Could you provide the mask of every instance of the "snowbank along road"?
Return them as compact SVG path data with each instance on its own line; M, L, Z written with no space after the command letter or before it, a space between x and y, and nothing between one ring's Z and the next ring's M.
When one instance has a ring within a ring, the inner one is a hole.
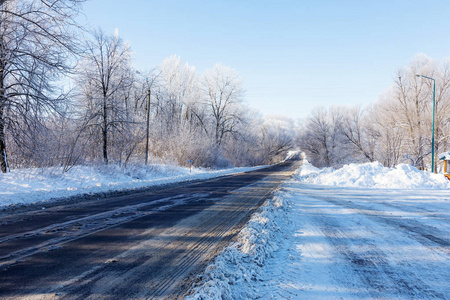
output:
M22 298L33 299L104 299L115 298L119 299L172 298L181 297L190 286L198 273L228 244L244 225L250 216L279 185L295 171L299 163L295 158L280 164L256 171L234 175L212 180L168 186L150 191L92 201L57 205L49 208L0 216L0 299Z

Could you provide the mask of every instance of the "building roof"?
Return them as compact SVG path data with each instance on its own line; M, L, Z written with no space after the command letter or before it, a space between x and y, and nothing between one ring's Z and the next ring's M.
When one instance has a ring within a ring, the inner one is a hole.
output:
M450 160L450 151L448 151L443 153L442 153L438 155L439 159L442 160Z

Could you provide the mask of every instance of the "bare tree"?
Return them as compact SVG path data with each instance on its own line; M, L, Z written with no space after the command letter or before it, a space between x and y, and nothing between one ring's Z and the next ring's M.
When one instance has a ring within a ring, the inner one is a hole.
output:
M214 68L205 72L202 84L213 119L214 136L217 147L221 145L223 140L226 135L236 133L236 128L241 121L239 115L238 110L243 100L243 91L240 77L236 71L220 64L216 64Z
M367 110L370 122L366 123L366 130L367 138L375 141L375 159L379 161L385 166L392 167L402 162L405 140L405 135L402 128L399 125L397 115L390 110L389 99L381 99Z
M177 134L179 129L185 126L187 122L190 122L190 109L197 104L199 100L198 85L198 76L195 68L187 63L183 64L179 56L171 56L163 61L160 67L160 86L161 88L159 94L164 109L161 113L165 114L164 118L168 132L168 134Z
M177 161L181 165L187 165L191 161L200 166L211 166L210 151L210 141L205 123L208 116L206 114L206 107L203 101L199 85L198 74L193 66L182 62L179 56L171 56L163 61L159 68L158 76L156 84L152 90L152 95L153 99L152 106L152 120L151 129L152 142L151 149L154 155Z
M305 151L314 164L321 167L339 166L348 159L348 149L345 149L345 145L341 129L342 127L342 113L340 109L334 108L327 109L320 107L313 110L305 125L304 130L300 138L300 145L302 150Z
M131 101L129 92L132 87L133 81L133 75L130 64L131 60L131 52L129 46L123 43L119 36L117 30L114 36L105 35L100 29L93 33L93 40L87 42L86 46L87 50L80 68L80 75L78 79L79 83L82 87L83 95L85 128L91 130L99 129L100 133L100 138L102 142L102 154L104 163L108 164L109 160L108 155L109 138L113 131L119 134L123 134L123 125L130 122L128 110L132 106L127 103Z
M61 105L67 96L55 87L54 82L71 69L73 60L69 57L75 53L76 49L74 30L75 25L74 18L78 12L79 4L83 0L1 0L0 5L0 165L2 172L6 172L8 168L7 151L7 134L11 135L14 142L21 143L26 139L34 138L30 136L25 137L20 130L24 124L31 125L30 123L39 122L36 117L50 112L61 111Z
M260 135L258 141L258 143L264 159L262 163L272 163L285 158L288 151L292 149L294 145L295 127L294 122L290 119L284 117L276 116L264 118L264 122L260 128Z
M369 121L367 121L367 115L364 110L359 107L354 107L356 108L345 109L341 125L342 133L348 143L350 143L355 148L357 153L362 155L365 159L371 162L375 161L375 151L377 136L373 136L375 132Z
M400 160L404 160L421 169L426 169L430 160L431 148L433 103L432 98L433 89L431 80L424 80L416 76L417 74L429 76L436 80L436 126L435 134L436 140L435 149L437 153L443 146L448 145L448 134L449 126L448 117L450 105L449 92L450 74L448 64L444 64L442 68L429 58L423 55L418 55L411 62L407 68L400 70L392 88L386 92L374 108L373 112L377 117L378 127L382 135L381 141L392 144L383 146L385 153L378 156L390 159L388 165L399 162L396 157L400 156Z

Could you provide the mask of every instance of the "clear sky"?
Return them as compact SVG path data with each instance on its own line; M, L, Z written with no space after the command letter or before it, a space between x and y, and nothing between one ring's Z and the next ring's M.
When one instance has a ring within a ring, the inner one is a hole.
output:
M416 53L423 53L438 61L450 57L450 1L421 0L333 1L309 0L286 1L282 0L225 0L221 1L179 0L174 1L154 0L89 0L84 6L84 17L80 18L81 22L93 28L99 27L111 35L117 27L121 37L130 43L134 54L134 66L141 70L148 70L159 65L165 58L175 54L201 72L218 62L236 69L242 76L248 104L259 109L264 115L281 114L296 118L305 118L314 106L341 105L363 105L373 103L392 83L398 68L406 66Z

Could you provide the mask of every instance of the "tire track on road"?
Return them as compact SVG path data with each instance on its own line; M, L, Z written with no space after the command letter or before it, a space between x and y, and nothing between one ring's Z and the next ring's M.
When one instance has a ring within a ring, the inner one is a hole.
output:
M74 219L70 221L54 224L35 230L11 235L0 238L1 253L7 252L8 254L0 256L0 270L8 267L23 259L40 251L51 251L59 248L64 244L94 233L100 231L119 225L170 207L184 204L188 201L199 201L210 195L208 194L196 194L192 195L181 195L173 197L165 198L149 203L142 203L119 208L105 212ZM11 252L11 248L15 248L30 243L35 244Z
M167 289L176 282L181 275L189 271L192 265L196 262L201 261L210 248L220 240L222 240L222 244L227 245L238 232L237 230L233 231L231 230L240 223L247 223L241 221L248 219L256 207L251 210L246 212L237 210L235 212L223 217L223 221L218 224L202 237L197 243L192 250L189 251L180 261L179 267L170 277L163 280L154 288L150 296L154 297L159 296L164 296ZM249 199L241 206L244 208L254 205L251 195L253 192L249 191L239 198L244 199ZM260 196L261 198L257 204L257 208L273 193L271 191ZM214 237L212 238L207 235L214 233ZM196 254L191 255L191 251ZM230 220L234 220L234 222L230 222ZM228 238L224 236L228 234ZM205 266L206 261L204 263Z
M331 197L316 195L306 192L305 195L328 202L329 203L352 210L356 213L369 217L377 221L382 222L394 228L403 230L405 232L411 237L425 246L432 247L450 256L450 240L442 233L434 227L423 224L416 220L408 218L397 217L397 216L366 206L357 204L351 201L347 201L336 199Z
M415 274L397 266L393 266L387 259L393 253L388 254L383 251L371 240L370 236L376 236L377 232L371 230L372 227L366 226L361 231L365 232L370 231L365 236L359 235L355 229L348 231L352 224L357 228L356 221L347 220L348 224L342 225L337 217L325 212L320 214L307 214L313 221L315 227L319 228L323 235L333 247L339 255L349 262L352 267L353 272L367 285L366 290L370 295L371 298L384 298L390 295L396 295L396 297L403 297L427 299L446 299L445 295L436 292ZM315 196L308 195L308 198L338 206L352 211L354 216L358 215L364 217L379 224L389 225L394 230L399 230L411 238L423 244L424 241L415 234L411 235L409 230L409 226L404 226L399 222L394 222L386 219L373 212L368 213L368 209L354 203L337 199L331 199L331 197ZM355 216L351 220L358 220ZM339 218L344 218L341 214ZM435 250L440 247L434 247Z

